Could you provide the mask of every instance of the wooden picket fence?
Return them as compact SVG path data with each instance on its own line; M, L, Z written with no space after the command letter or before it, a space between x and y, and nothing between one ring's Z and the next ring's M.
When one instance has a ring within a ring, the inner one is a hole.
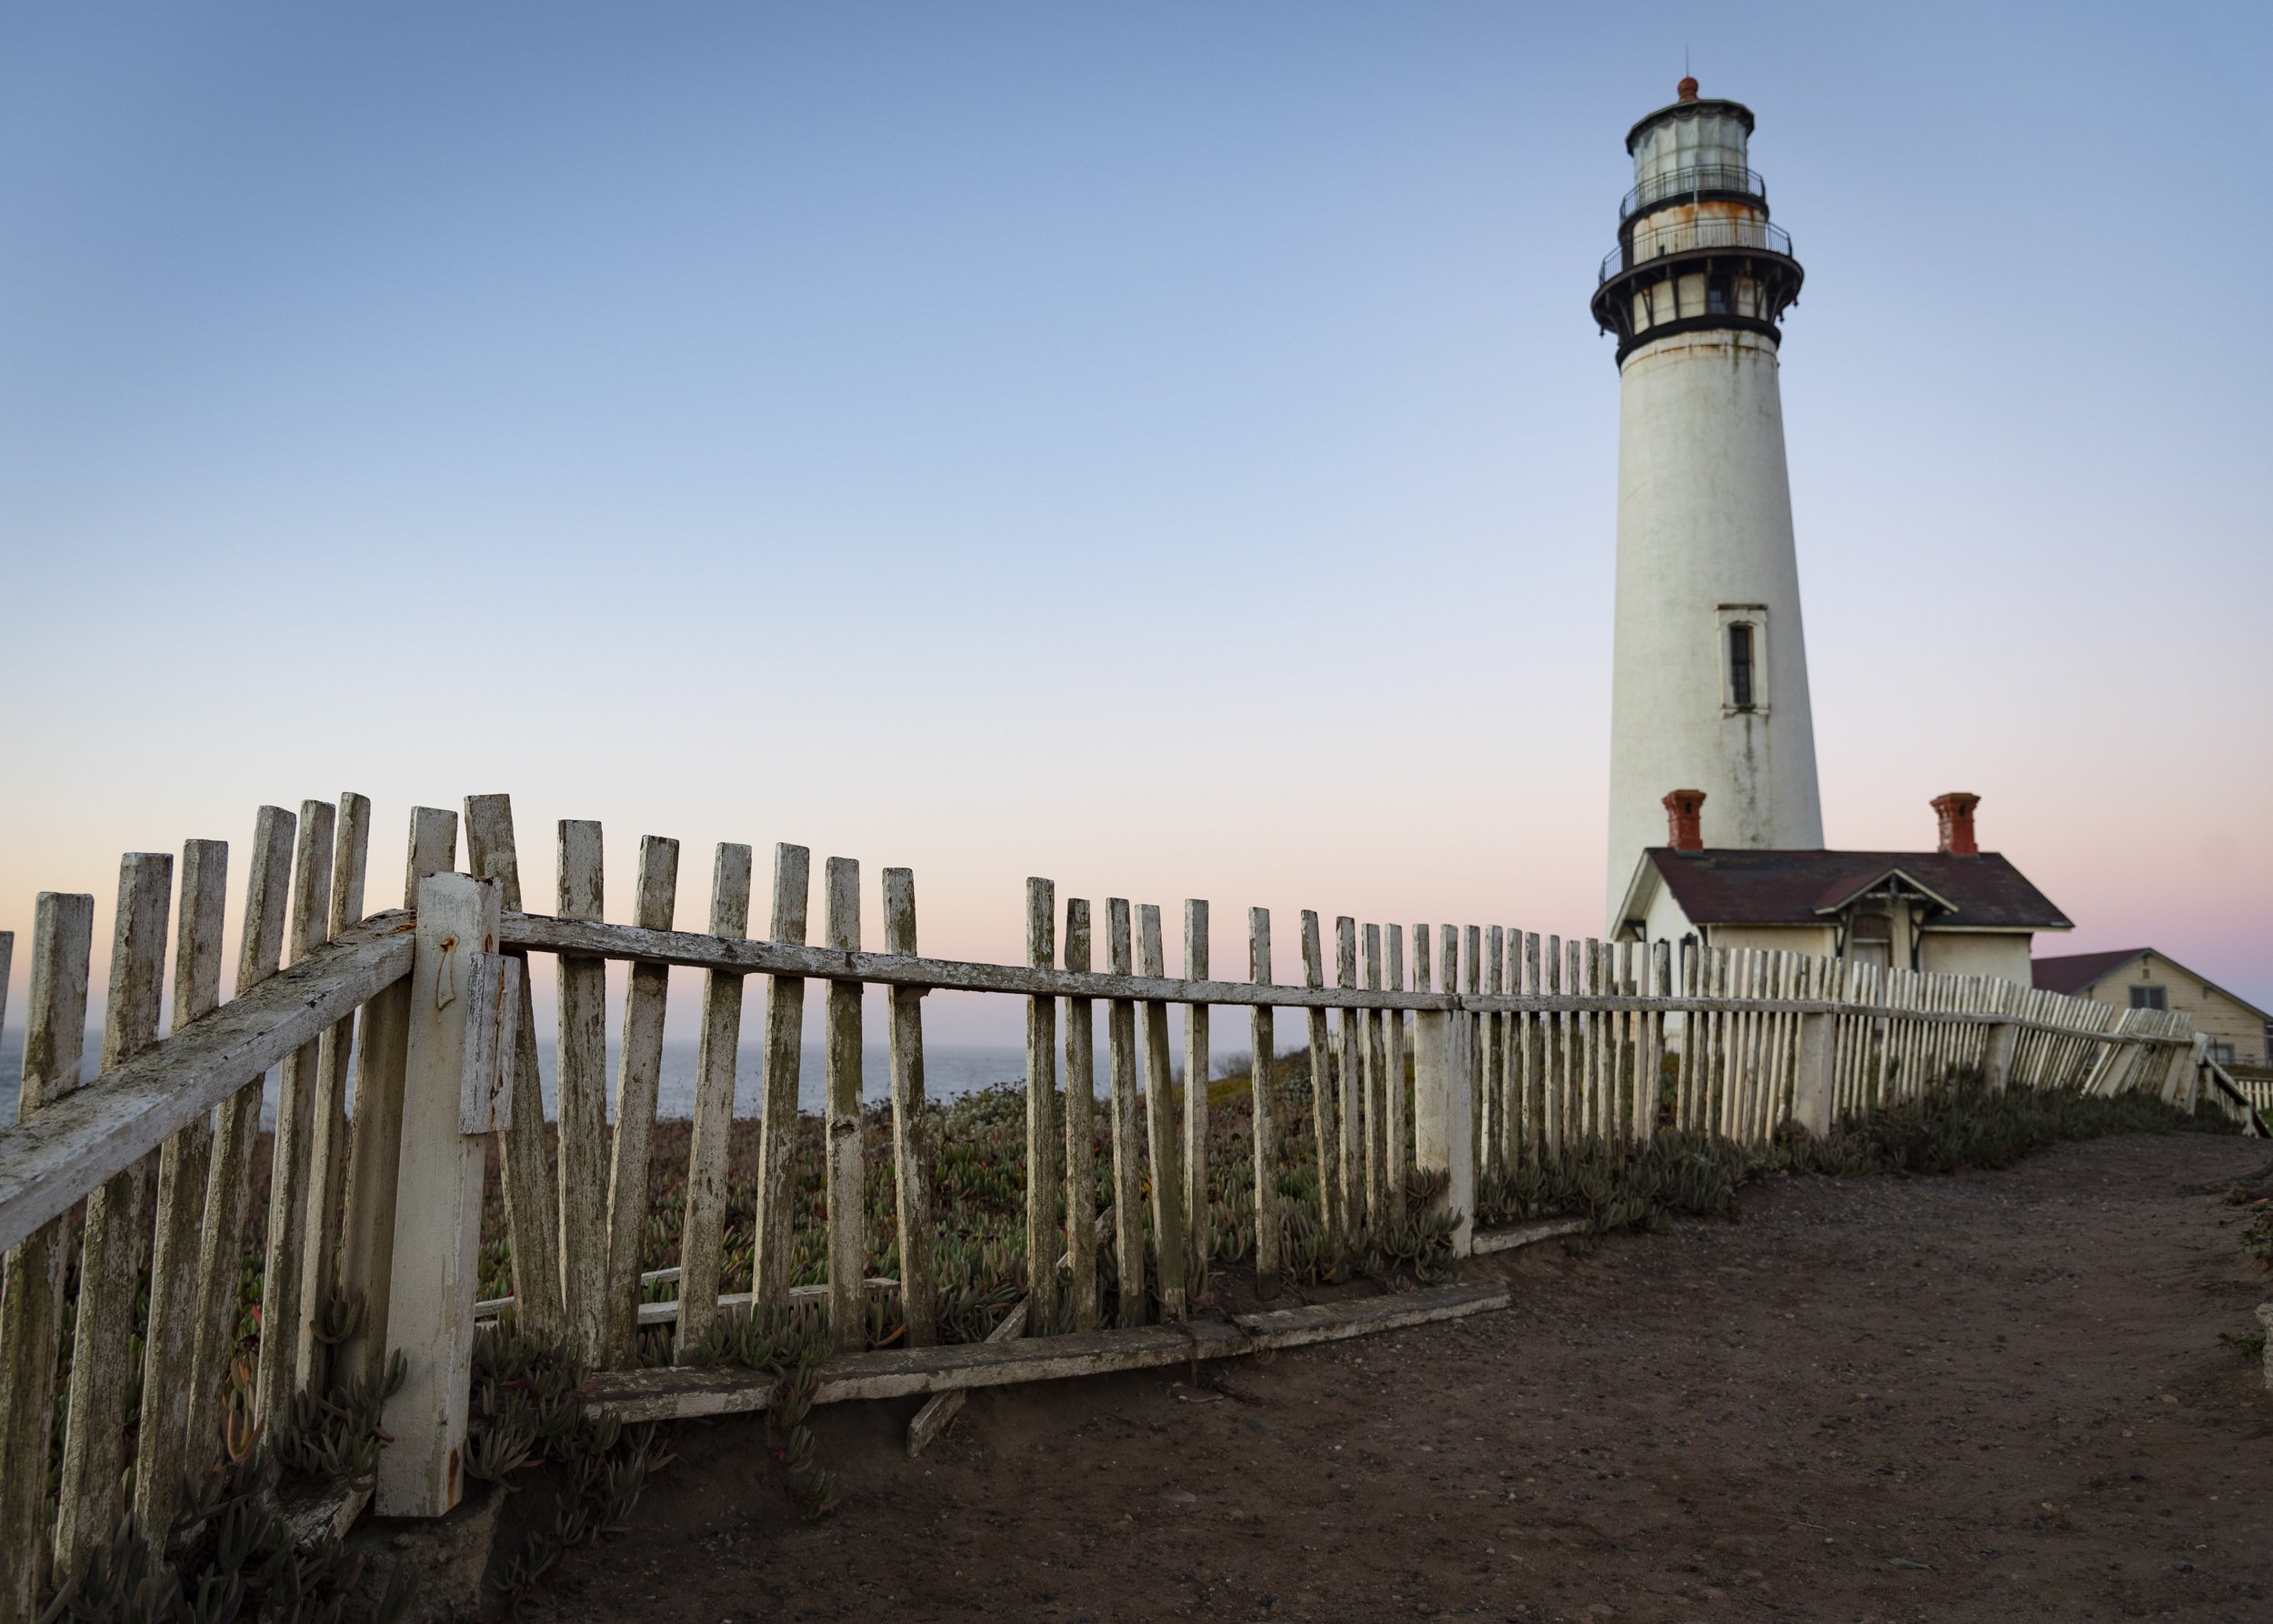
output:
M1208 904L1184 904L1181 976L1170 977L1160 908L1058 897L1049 880L1028 881L1023 966L923 957L911 873L883 870L884 950L863 947L858 864L828 859L814 931L807 850L776 847L767 935L751 938L752 848L717 847L706 932L677 930L678 843L645 839L627 924L605 920L599 825L560 822L555 912L527 912L508 798L480 795L452 812L412 812L401 910L365 912L369 802L353 795L257 815L232 999L220 997L226 844L123 858L98 1077L82 1084L94 898L43 892L35 910L19 1122L0 1137L0 1624L22 1624L51 1572L77 1570L130 1512L145 1530L170 1527L185 1486L255 1424L280 1427L298 1392L378 1376L399 1353L408 1375L386 1405L375 1501L388 1514L437 1516L460 1499L486 1156L496 1143L519 1324L603 1375L596 1401L627 1419L762 1408L770 1385L748 1372L686 1364L725 1313L817 1298L837 1349L819 1398L933 1392L1317 1341L1497 1305L1505 1288L1474 1286L1204 1319L1190 1309L1207 1248L1209 1089L1175 1086L1169 1007L1184 1009L1182 1076L1205 1085L1217 1007L1245 1012L1253 1057L1307 1040L1321 1224L1337 1239L1403 1217L1407 1189L1423 1189L1458 1255L1507 1242L1473 1225L1478 1182L1581 1146L1675 1130L1757 1142L1916 1098L1954 1078L2192 1100L2196 1041L2183 1015L2114 1008L1982 978L1928 976L1787 955L1559 938L1503 928L1334 923L1305 910L1285 966L1266 909L1249 910L1245 978L1214 977ZM937 988L1023 998L1026 1034L1025 1254L1058 1268L988 1342L936 1348L921 997ZM670 967L706 971L675 1304L642 1303L658 1278L640 1272ZM723 1295L727 1163L746 980L766 977L758 1195L749 1292ZM826 1285L793 1285L791 1168L808 983L823 1002ZM865 1278L863 987L885 987L899 1278ZM265 1073L280 1067L249 1404L229 1393ZM1281 1140L1266 1064L1249 1081L1257 1289L1267 1299L1282 1268ZM526 959L557 959L557 1157L545 1131ZM606 1058L607 961L628 963L611 1132ZM869 1298L896 1293L905 1345L864 1351ZM672 1324L679 1368L636 1369L641 1325ZM1110 1329L1099 1299L1099 1247L1123 1260ZM1103 1216L1091 1145L1101 1109L1113 1167ZM1099 1001L1106 1027L1104 1098L1092 1061ZM170 1033L158 1037L172 915ZM0 1016L13 942L0 935ZM66 1319L70 1378L57 1402Z

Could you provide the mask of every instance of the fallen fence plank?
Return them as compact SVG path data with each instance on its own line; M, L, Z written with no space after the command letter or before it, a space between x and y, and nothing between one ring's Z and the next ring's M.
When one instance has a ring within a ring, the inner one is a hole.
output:
M906 1432L906 1454L914 1459L949 1426L966 1402L967 1389L956 1388L933 1395L911 1420ZM1027 1303L1022 1299L985 1338L989 1343L1016 1341L1022 1337L1027 1317Z
M1504 1284L1463 1284L1345 1301L1167 1325L916 1349L891 1349L840 1356L822 1367L814 1403L894 1398L1149 1368L1357 1337L1505 1308L1511 1297ZM764 1375L739 1368L662 1368L604 1374L596 1378L586 1400L587 1412L628 1423L760 1411L769 1404L775 1384Z
M1479 1229L1475 1233L1472 1250L1479 1255L1519 1248L1561 1237L1587 1233L1592 1228L1592 1221L1583 1217L1537 1220L1487 1230Z
M1237 1314L1231 1318L1255 1347L1276 1349L1343 1339L1505 1308L1512 1298L1506 1285L1481 1283L1451 1286L1289 1308Z

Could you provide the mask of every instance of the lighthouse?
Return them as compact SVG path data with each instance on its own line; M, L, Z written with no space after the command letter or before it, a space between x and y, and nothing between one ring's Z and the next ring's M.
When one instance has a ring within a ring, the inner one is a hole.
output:
M1629 878L1646 848L1666 845L1670 792L1703 791L1702 806L1683 798L1704 847L1814 850L1824 844L1778 380L1781 324L1804 279L1787 231L1771 221L1766 185L1748 165L1754 114L1736 101L1699 97L1696 79L1683 78L1675 102L1640 119L1626 136L1636 182L1621 206L1617 247L1602 265L1591 308L1600 328L1617 337L1620 416L1608 868L1609 930L1619 935Z

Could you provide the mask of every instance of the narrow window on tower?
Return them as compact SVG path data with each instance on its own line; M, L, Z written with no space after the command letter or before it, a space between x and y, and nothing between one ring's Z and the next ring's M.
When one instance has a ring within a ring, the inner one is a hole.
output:
M1732 310L1728 284L1725 281L1715 279L1708 282L1707 292L1707 306L1708 314L1730 314Z
M1739 621L1727 627L1730 695L1732 706L1738 710L1754 709L1754 645L1752 626Z

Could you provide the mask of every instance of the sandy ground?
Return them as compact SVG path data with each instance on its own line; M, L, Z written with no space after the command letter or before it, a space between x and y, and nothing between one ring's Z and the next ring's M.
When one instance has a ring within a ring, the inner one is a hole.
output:
M901 1447L909 1402L816 1411L822 1459L839 1479L843 1505L819 1524L799 1522L753 1420L688 1425L624 1538L574 1553L519 1612L533 1619L2273 1619L2273 1394L2217 1334L2252 1328L2251 1306L2272 1292L2237 1251L2238 1213L2206 1192L2266 1161L2263 1144L2182 1135L2062 1147L2006 1172L1936 1178L1790 1179L1746 1191L1742 1220L1613 1240L1582 1259L1552 1245L1491 1262L1517 1286L1513 1309L1383 1338L1199 1368L976 1394L950 1436L913 1463Z

